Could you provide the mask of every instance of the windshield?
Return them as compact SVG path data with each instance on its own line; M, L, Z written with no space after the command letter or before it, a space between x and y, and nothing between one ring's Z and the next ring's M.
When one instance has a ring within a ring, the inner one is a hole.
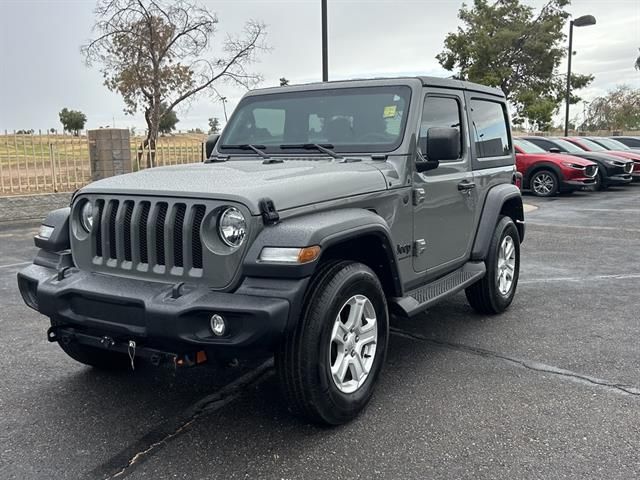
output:
M627 150L631 150L628 146L616 140L605 138L598 138L597 142L603 145L607 148L611 150L616 150L620 151Z
M551 141L553 142L560 147L570 153L583 153L586 151L585 150L566 140L562 139L552 139Z
M310 144L321 145L339 152L385 152L397 148L402 141L412 89L406 86L384 86L313 90L309 91L294 91L245 97L238 106L223 133L218 147L225 150L249 144L257 146L269 153L292 152Z
M518 147L525 153L529 154L542 153L548 153L544 149L536 145L529 141L521 139L514 138L514 144Z
M602 152L607 151L607 149L601 145L585 138L580 138L578 141L584 145L591 151L598 152Z

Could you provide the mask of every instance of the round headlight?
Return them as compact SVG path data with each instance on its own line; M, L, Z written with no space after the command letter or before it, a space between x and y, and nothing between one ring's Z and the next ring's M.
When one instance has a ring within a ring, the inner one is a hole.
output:
M218 225L219 235L225 244L231 247L237 247L241 245L246 235L246 222L244 217L238 209L232 207L226 209L220 216Z
M93 207L91 202L87 201L82 207L80 213L80 222L82 226L87 232L91 232L93 225Z

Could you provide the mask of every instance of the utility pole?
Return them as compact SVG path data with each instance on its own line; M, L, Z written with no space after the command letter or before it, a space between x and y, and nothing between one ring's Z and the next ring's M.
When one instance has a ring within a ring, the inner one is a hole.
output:
M323 82L328 82L328 41L327 18L327 0L321 0L322 18L322 78Z

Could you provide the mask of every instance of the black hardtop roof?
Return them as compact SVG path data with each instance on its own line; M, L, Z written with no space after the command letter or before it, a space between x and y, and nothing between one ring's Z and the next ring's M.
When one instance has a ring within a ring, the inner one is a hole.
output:
M478 92L504 98L504 94L500 89L479 84L455 79L424 76L418 76L416 77L392 77L364 79L356 79L325 82L316 82L304 84L300 84L283 87L272 87L257 89L252 91L247 95L257 94L280 93L288 91L320 90L321 89L342 88L358 86L377 86L407 84L416 84L419 82L424 86L465 90Z

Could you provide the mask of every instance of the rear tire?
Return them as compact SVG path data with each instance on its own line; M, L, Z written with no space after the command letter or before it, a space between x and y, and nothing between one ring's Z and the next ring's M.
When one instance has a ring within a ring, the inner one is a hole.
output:
M501 313L509 307L514 297L519 276L520 256L520 238L516 227L510 217L502 216L497 223L489 248L488 256L485 261L487 271L483 278L469 287L465 291L468 302L478 313L487 314L494 314Z
M340 261L322 265L309 285L301 317L296 327L286 334L275 357L283 393L292 411L315 423L337 425L345 423L356 417L366 406L372 395L376 381L384 363L388 338L388 315L386 299L381 285L375 273L366 265L349 261Z

